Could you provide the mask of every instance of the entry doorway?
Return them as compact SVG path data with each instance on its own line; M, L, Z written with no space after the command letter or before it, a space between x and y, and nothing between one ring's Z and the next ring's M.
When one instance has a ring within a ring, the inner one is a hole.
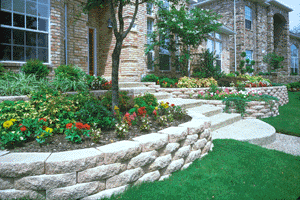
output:
M88 55L89 55L88 63L89 69L88 68L89 74L89 75L94 76L94 75L97 76L97 50L96 33L96 29L94 28L89 27L88 31L89 31L88 43L89 47L89 51Z

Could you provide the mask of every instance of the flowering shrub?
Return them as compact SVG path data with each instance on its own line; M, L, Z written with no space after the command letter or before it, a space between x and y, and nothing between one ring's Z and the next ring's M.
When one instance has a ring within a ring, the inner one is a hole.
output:
M116 133L118 137L125 137L127 132L128 132L128 124L124 123L119 123L121 124L116 124L116 126L115 133Z
M111 90L112 86L112 81L106 82L108 81L104 82L101 86L101 89L104 90Z
M101 128L97 128L99 129L91 129L91 133L90 137L93 142L98 142L101 137Z
M66 137L65 138L70 141L74 143L79 143L83 140L81 140L85 134L88 138L89 137L90 127L90 125L81 123L82 122L76 122L75 124L71 123L69 123L66 125L66 129L65 133Z
M177 86L181 88L195 88L204 87L208 87L212 85L217 85L217 81L213 78L206 78L198 79L186 77L183 77L179 79L178 84Z
M161 126L166 126L168 121L167 116L165 115L161 116L157 119L157 121Z
M139 95L133 99L135 104L134 108L129 110L129 113L133 113L134 112L138 113L138 108L141 107L145 107L147 114L151 114L156 106L158 106L158 103L156 98L153 94L147 93L143 94L145 95Z
M143 131L147 131L151 128L150 127L149 123L146 117L142 117L141 120L142 125L140 126L140 130Z

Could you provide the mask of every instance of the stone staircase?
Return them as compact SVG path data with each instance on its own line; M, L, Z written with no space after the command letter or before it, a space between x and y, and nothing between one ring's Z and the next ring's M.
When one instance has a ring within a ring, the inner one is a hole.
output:
M203 119L209 119L211 122L212 139L234 139L242 141L247 141L254 144L261 145L265 145L273 143L276 139L275 135L276 131L274 127L260 120L256 119L242 119L241 115L236 113L232 114L224 113L222 108L210 105L206 105L202 102L194 99L190 99L172 98L172 94L165 92L156 92L156 88L161 87L153 82L128 82L124 83L119 83L120 90L128 90L133 92L134 96L148 92L155 95L159 102L169 102L170 105L173 104L180 106L183 108L187 109L189 116L197 116L198 119L201 112Z

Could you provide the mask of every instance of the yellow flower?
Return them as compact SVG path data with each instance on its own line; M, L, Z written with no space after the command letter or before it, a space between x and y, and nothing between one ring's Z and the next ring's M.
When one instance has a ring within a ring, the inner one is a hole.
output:
M134 106L135 108L139 108L139 107L136 103Z
M36 137L39 139L39 136Z
M11 119L10 121L14 122L18 120L15 119Z
M3 124L4 129L5 128L8 128L13 125L13 122L11 121L5 121Z
M118 110L120 109L116 106L115 105L114 110Z
M155 110L158 110L158 107L155 107Z
M168 104L165 104L164 108L166 109L170 106Z
M44 135L44 133L42 133L41 136L42 138Z
M47 131L45 132L52 133L53 129L48 127L44 130Z

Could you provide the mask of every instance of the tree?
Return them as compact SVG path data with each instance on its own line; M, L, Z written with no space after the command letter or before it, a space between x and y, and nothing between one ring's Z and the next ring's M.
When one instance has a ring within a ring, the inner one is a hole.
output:
M196 48L207 38L208 34L217 30L222 24L215 21L222 17L210 10L205 10L195 7L191 9L186 5L182 4L179 6L175 4L171 5L171 9L165 9L162 3L158 3L159 8L158 15L160 16L157 23L155 25L158 29L148 36L152 39L151 45L147 43L145 53L147 54L155 48L158 47L161 49L166 49L171 52L175 53L179 49L181 50L179 58L179 63L185 63L190 60L191 56L190 57L191 51L189 47ZM190 72L185 68L180 69L182 75L186 75Z
M119 63L122 47L123 42L126 37L131 29L135 21L138 11L139 5L147 2L152 3L158 3L154 0L88 0L87 3L83 4L83 12L88 13L95 8L102 8L108 4L113 24L113 32L116 39L116 44L112 56L112 111L114 107L119 105L118 99L119 95L118 77L119 67ZM125 31L124 27L123 8L128 5L134 6L134 11L131 22L130 22L129 26ZM178 4L178 0L168 0L174 4Z

